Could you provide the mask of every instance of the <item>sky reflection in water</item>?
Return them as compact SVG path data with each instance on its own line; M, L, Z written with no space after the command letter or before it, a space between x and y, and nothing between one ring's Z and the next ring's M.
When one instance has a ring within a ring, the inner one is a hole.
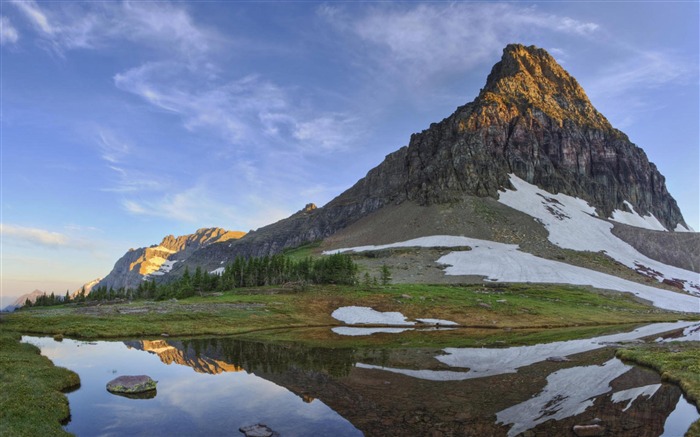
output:
M222 339L107 342L54 341L47 338L25 337L25 341L38 345L56 364L79 372L83 387L68 395L73 417L66 429L77 435L240 435L237 428L261 422L284 435L329 435L340 436L367 435L419 435L443 427L456 435L515 435L531 429L547 433L569 432L572 426L600 416L616 435L641 435L625 428L635 421L643 427L643 436L680 436L699 415L695 407L687 403L677 387L661 383L656 373L624 364L612 357L612 350L595 352L605 341L635 338L670 329L668 325L658 324L625 334L523 347L492 349L447 349L448 356L438 351L368 349L358 351L271 344ZM116 376L146 374L159 381L156 398L146 400L125 398L107 393L104 385ZM475 375L462 360L450 371L445 358L476 359L477 351L490 356L479 364L490 367ZM545 362L555 344L558 352L574 357L574 362L554 364ZM521 357L524 367L516 366L504 355ZM538 349L537 360L518 351ZM673 328L689 330L688 324L677 323ZM421 422L412 421L419 415L426 416Z

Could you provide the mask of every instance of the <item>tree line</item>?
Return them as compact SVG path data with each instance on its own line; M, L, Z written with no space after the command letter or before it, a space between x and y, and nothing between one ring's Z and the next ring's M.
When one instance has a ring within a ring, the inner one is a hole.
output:
M309 284L328 284L351 285L357 283L358 267L349 255L336 254L316 259L310 257L299 260L295 260L283 255L244 258L239 257L215 273L204 271L198 266L192 273L187 266L182 276L167 283L157 283L153 280L143 281L134 289L98 287L86 293L84 289L73 298L67 292L64 298L40 298L32 305L30 301L28 306L40 306L71 302L102 301L120 298L127 299L152 299L161 300L173 298L185 298L206 293L226 291L241 288L282 285L291 283L303 287Z

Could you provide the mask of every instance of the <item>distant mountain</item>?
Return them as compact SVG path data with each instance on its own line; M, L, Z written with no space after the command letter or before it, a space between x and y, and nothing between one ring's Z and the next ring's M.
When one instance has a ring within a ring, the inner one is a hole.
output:
M47 293L46 292L36 289L29 293L24 294L20 296L11 304L5 307L2 311L7 312L11 312L25 305L24 304L28 298L32 303L36 302L37 298Z
M103 287L112 288L116 290L122 288L136 288L140 282L146 279L162 276L169 272L175 264L187 260L190 255L199 249L203 248L215 243L221 243L241 238L246 233L237 231L230 231L219 228L205 228L197 230L195 233L176 237L168 235L157 245L135 249L131 249L121 258L117 261L113 269L108 275L92 287Z
M102 279L103 278L98 278L84 284L80 287L77 289L70 295L71 299L74 299L79 296L82 291L84 291L85 295L88 295L92 290Z

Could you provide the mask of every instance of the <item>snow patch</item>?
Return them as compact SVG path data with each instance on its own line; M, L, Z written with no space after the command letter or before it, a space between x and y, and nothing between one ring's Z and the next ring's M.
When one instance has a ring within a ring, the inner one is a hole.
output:
M377 333L401 333L406 331L413 330L413 328L372 328L350 327L336 327L332 328L332 332L340 335L347 336L360 336L371 335Z
M173 268L174 264L178 262L178 260L165 260L160 267L159 271L166 273L170 272Z
M436 357L437 360L451 367L469 368L474 377L480 377L497 375L505 373L515 373L519 368L543 361L552 356L568 356L602 348L612 343L635 340L657 334L688 327L697 324L697 322L675 322L671 323L660 323L643 326L632 331L591 338L515 347L494 349L480 348L445 348L446 355L440 355Z
M665 279L683 281L685 291L700 295L700 274L665 264L647 257L628 244L611 233L614 224L597 218L595 209L584 200L563 194L551 194L511 174L510 181L516 190L506 190L499 193L499 202L532 216L549 231L548 239L557 246L568 249L596 252L604 251L607 255L631 269L639 271L646 271L647 275L661 282ZM654 222L644 219L649 226Z
M349 306L336 309L331 315L335 319L351 325L358 324L373 324L396 325L414 325L416 322L407 321L405 316L399 312L380 312L368 307Z
M222 275L225 269L224 267L220 267L216 269L209 272L211 274Z
M453 321L441 319L423 318L418 318L416 320L422 323L436 325L445 325L452 326L457 325L459 324Z
M637 296L647 300L657 307L675 311L692 312L700 312L700 298L693 296L664 290L637 283L611 275L557 261L537 257L531 254L520 251L518 245L499 243L485 240L469 239L471 251L451 252L436 261L449 266L445 270L446 275L481 275L494 282L524 282L557 283L593 286L597 288L633 293Z
M543 390L531 399L503 410L496 414L498 424L513 425L508 432L509 437L515 436L535 427L539 424L552 419L560 420L581 414L594 403L593 398L611 391L610 383L615 379L630 370L631 366L626 365L617 359L613 359L600 366L595 365L570 368L554 372L547 377L547 384Z
M660 337L655 340L657 342L687 341L700 341L700 322L693 325L685 328L680 336L676 336Z
M638 387L613 393L612 397L611 399L613 403L617 403L625 401L629 401L623 410L624 411L630 408L632 404L638 397L643 396L651 398L661 386L661 384L654 384L641 387Z
M680 223L679 222L674 230L676 232L695 232L693 228L689 226L687 228Z
M406 247L457 247L468 246L471 239L459 236L436 235L432 236L421 237L405 241L382 245L371 245L337 249L322 252L325 255L336 254L350 251L357 252L380 250L391 248Z
M356 363L355 367L367 369L372 369L392 372L393 373L401 374L419 379L433 381L460 381L470 379L469 373L465 372L450 371L442 370L438 371L432 370L417 370L392 368L367 364L361 363Z
M612 212L611 220L632 226L651 230L664 231L668 231L658 220L653 214L642 216L635 211L633 206L629 201L624 201L624 203L631 212L616 210Z
M355 365L362 368L377 369L432 381L459 381L499 375L509 373L515 373L520 368L544 361L549 357L556 356L568 356L607 347L610 343L629 341L694 325L698 322L676 322L672 323L660 323L643 326L632 331L591 338L515 347L491 349L487 348L444 348L445 355L439 355L434 358L450 367L465 368L469 371L419 370L385 367L359 363Z

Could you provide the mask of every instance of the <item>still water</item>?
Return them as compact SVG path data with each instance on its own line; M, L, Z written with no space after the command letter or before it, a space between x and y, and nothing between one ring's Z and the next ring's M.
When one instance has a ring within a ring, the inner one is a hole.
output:
M675 385L662 383L655 372L625 364L615 358L610 343L657 335L672 330L678 335L695 330L692 324L653 324L633 331L594 338L503 348L380 348L350 349L314 348L291 343L276 344L221 338L189 340L171 339L87 342L71 340L55 341L49 338L25 337L24 341L37 345L54 363L79 373L82 387L68 394L72 417L65 430L80 436L156 435L241 435L238 428L262 422L283 436L430 435L498 436L574 436L573 426L597 423L606 435L680 437L700 415ZM131 399L108 393L104 385L116 376L147 374L159 382L156 395L148 399ZM383 333L378 336L406 335Z

